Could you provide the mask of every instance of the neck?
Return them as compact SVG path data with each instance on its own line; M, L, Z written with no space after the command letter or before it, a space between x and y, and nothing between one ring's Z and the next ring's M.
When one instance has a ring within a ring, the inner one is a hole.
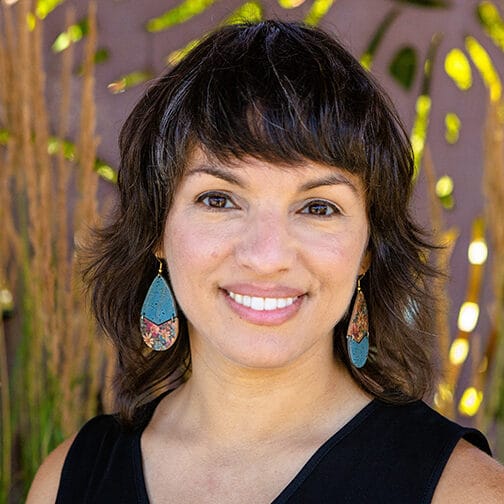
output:
M355 383L344 366L335 362L332 353L328 351L278 369L259 369L239 368L231 363L216 362L208 357L193 353L191 379L169 396L165 408L161 408L164 419L172 425L183 425L191 431L215 440L221 445L224 441L229 444L259 442L277 437L294 436L301 431L306 432L306 428L335 431L353 417L371 399Z

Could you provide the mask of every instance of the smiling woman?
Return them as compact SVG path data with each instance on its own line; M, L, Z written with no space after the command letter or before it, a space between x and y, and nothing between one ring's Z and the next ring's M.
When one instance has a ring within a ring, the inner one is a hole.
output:
M30 493L29 502L85 503L312 503L339 502L372 503L498 502L504 490L503 469L488 456L488 444L479 432L459 426L435 413L421 400L432 386L434 352L429 279L436 274L424 260L429 246L407 212L412 185L413 161L409 142L389 100L359 63L333 38L319 30L297 24L269 21L225 27L210 35L180 63L152 84L124 124L120 140L122 162L118 184L121 200L109 226L96 232L87 251L85 275L96 317L117 348L119 366L116 378L117 414L92 418L73 439L60 446L41 467Z
M185 174L177 189L168 217L160 253L170 266L170 279L179 304L188 321L192 351L207 356L217 352L239 366L277 368L292 364L320 345L326 355L332 355L333 329L345 315L353 294L357 277L365 273L368 265L368 226L364 193L359 178L338 168L306 161L285 169L272 163L249 157L228 166L212 164L199 148L189 156Z

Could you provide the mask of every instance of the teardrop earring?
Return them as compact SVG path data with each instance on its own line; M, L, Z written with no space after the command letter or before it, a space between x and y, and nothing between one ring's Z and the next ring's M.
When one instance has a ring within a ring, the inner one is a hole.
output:
M366 301L360 285L362 274L357 281L357 293L354 302L353 308L347 333L347 348L350 360L356 368L360 368L364 366L367 360L369 351L368 313Z
M162 275L162 263L159 259L159 269L157 274L150 286L141 309L140 326L142 336L146 345L153 350L158 351L163 351L168 349L173 345L177 338L178 334L178 319L176 307L173 295L168 284Z

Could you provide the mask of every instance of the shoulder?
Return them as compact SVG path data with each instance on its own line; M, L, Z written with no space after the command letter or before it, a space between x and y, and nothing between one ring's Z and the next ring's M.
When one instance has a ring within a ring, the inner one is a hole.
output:
M26 504L40 504L47 503L54 504L59 486L60 477L64 463L69 450L75 438L75 435L65 441L52 452L48 456L38 470L32 483L27 499Z
M485 453L463 439L458 442L447 463L434 493L433 504L452 504L463 502L467 504L477 504L483 502L487 504L501 504L504 494L504 467Z
M49 454L37 472L31 486L26 504L34 504L55 503L63 475L66 469L74 463L85 465L85 460L91 460L106 438L115 438L120 429L116 420L111 415L100 415L89 420L78 433L65 441Z

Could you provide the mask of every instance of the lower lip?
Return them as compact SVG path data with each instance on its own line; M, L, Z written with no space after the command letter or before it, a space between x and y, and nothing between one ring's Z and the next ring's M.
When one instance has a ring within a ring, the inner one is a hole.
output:
M292 304L283 308L272 310L254 310L238 303L232 299L226 291L222 290L222 292L226 301L232 310L242 319L254 324L261 325L271 325L269 326L279 325L284 323L295 316L299 310L303 301L304 295L298 296Z

